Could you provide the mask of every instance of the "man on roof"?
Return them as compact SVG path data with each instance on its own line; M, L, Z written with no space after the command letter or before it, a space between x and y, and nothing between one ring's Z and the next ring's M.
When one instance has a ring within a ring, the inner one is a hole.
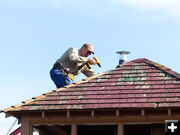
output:
M70 82L73 81L75 75L77 75L81 73L82 72L85 76L89 77L96 74L93 71L88 68L87 68L86 64L87 62L92 65L94 65L97 63L92 59L87 57L90 56L88 55L94 54L93 47L91 44L87 43L86 43L79 49L75 47L71 47L67 50L64 53L56 62L53 66L53 67L50 71L50 75L57 88L59 88L72 83Z

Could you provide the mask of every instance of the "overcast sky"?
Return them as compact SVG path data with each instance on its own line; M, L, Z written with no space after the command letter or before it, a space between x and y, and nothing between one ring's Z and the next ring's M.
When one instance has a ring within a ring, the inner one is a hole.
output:
M0 74L0 109L4 109L22 101L52 90L56 88L49 76L49 71L54 63L63 53L67 49L72 46L81 47L83 43L87 42L94 45L95 54L101 62L102 68L95 66L91 68L96 72L102 72L113 69L118 65L119 56L115 53L116 51L125 50L132 52L128 57L128 61L129 61L139 58L146 58L150 60L166 66L180 73L179 53L180 47L180 0L85 0L1 0L0 1L0 55L1 60L0 63L1 67ZM0 134L5 135L11 126L15 119L13 118L5 118L4 113L0 113ZM76 77L76 81L86 77L81 75Z

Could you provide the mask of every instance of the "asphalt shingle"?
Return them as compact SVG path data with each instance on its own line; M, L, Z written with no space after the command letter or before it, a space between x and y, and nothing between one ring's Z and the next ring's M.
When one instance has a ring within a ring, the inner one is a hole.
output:
M164 66L153 62L147 59L137 59L120 65L114 70L109 71L86 82L83 82L68 88L58 91L54 91L48 94L43 98L34 100L33 102L23 104L21 109L22 111L41 110L55 110L78 109L102 109L106 108L110 109L123 108L144 108L176 107L180 107L180 76L179 74Z

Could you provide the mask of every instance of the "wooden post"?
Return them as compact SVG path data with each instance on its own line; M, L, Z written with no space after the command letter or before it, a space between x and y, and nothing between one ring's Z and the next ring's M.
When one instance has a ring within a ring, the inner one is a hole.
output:
M41 115L42 118L45 118L45 112L43 111Z
M145 110L143 109L141 109L141 116L145 116Z
M172 112L170 108L168 110L168 116L171 116L172 114Z
M32 135L33 131L32 124L30 122L28 117L26 116L22 116L21 121L21 135Z
M122 123L118 123L118 130L117 135L124 135L124 125Z
M94 117L94 110L91 110L91 117Z
M116 110L116 117L119 117L119 110Z
M70 116L70 111L68 109L66 112L66 117L69 118Z
M77 125L76 124L72 124L71 127L71 135L77 135Z

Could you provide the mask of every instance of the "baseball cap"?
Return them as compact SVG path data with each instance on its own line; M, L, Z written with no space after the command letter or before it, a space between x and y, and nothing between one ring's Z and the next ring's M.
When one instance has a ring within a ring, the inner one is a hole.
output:
M91 44L87 43L84 44L90 52L94 54L93 47Z

